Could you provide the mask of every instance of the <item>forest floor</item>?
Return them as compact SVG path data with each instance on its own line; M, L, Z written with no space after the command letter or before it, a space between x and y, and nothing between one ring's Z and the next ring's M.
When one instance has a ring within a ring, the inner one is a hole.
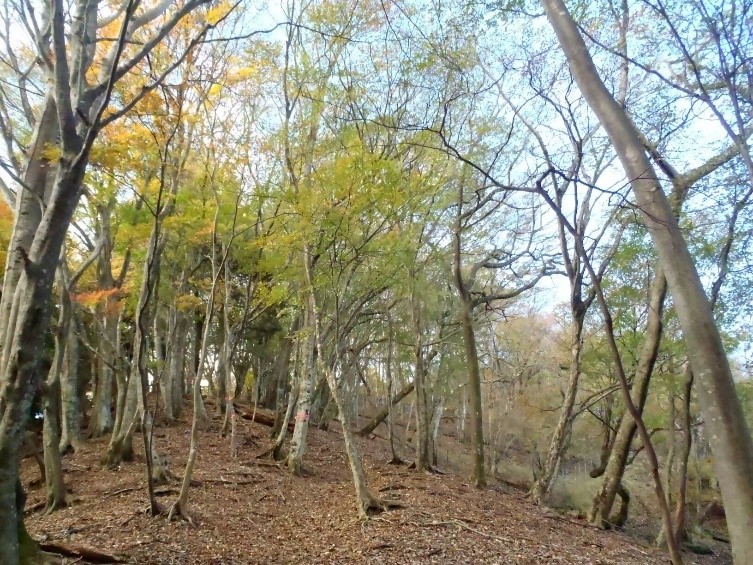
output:
M420 474L403 466L389 465L389 446L382 437L358 440L371 491L385 498L397 498L405 507L382 514L362 523L357 516L350 473L338 424L328 431L310 429L303 477L294 477L268 459L255 458L269 446L269 427L238 418L238 458L230 458L229 438L220 437L218 419L202 434L188 510L195 524L148 516L142 448L138 433L134 446L137 457L114 471L105 469L99 461L107 446L107 438L87 441L79 452L65 456L63 463L72 506L44 517L38 509L45 496L41 487L30 488L26 520L31 535L43 541L75 548L90 548L121 557L123 562L145 564L393 563L612 564L668 564L667 554L619 533L600 531L575 518L532 505L521 492L499 486L479 491L454 474ZM181 422L155 431L158 450L167 455L173 474L181 475L189 444L188 423ZM706 565L731 563L729 554L715 548L715 556L685 555L687 563ZM159 499L167 508L177 496L179 481L158 488ZM35 464L26 460L21 474L26 486L39 475ZM69 556L60 563L88 563Z

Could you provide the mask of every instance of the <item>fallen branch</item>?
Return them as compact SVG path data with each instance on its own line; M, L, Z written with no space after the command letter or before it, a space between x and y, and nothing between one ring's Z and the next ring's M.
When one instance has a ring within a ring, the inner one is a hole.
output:
M255 484L259 483L263 479L251 480L232 481L230 480L221 478L219 479L202 479L196 481L199 486L203 483L216 484L220 484L233 485L237 486Z
M115 563L129 563L128 557L105 553L89 547L81 546L75 546L59 542L56 543L46 542L40 544L41 549L45 552L73 558L82 559L88 562L100 564Z
M378 489L378 492L384 492L388 491L401 490L410 488L406 486L401 484L396 484L394 485L389 485L382 487Z
M110 493L106 493L102 498L104 499L108 498L129 492L134 491L139 489L141 487L135 486L133 487L129 487L121 489L118 490Z
M274 417L262 412L257 411L255 414L251 413L244 412L240 414L242 419L251 421L270 427L274 427L275 419ZM291 421L287 423L288 431L292 433L294 429L295 423Z
M436 520L432 520L428 522L407 522L420 527L445 526L454 526L478 535L504 543L515 543L513 539L488 533L470 526L464 522L468 521L472 523L477 523L471 520L461 519L452 519L442 521ZM517 535L516 540L522 540L535 543L534 540ZM433 518L427 513L421 511L420 515L429 519Z
M588 529L592 529L597 530L601 532L608 531L615 531L613 530L605 530L599 527L594 525L587 522L579 521L566 518L559 516L547 514L539 514L543 517L550 519L568 523L580 526Z
M407 385L392 398L389 406L385 406L375 418L374 418L357 433L362 436L367 436L373 432L387 417L391 407L393 407L410 394L414 390L415 384L412 382Z
M165 496L171 494L178 494L180 490L174 487L170 487L168 488L164 488L155 490L155 496Z

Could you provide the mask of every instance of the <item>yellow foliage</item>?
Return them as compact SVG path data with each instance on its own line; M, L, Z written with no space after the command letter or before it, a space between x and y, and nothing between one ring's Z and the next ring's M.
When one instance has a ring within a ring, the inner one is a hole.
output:
M105 304L108 309L113 309L113 311L117 311L117 304L120 297L121 299L121 289L117 288L106 290L100 290L89 292L85 292L71 295L71 300L86 307L93 307L99 304Z
M213 97L219 95L220 91L221 92L222 88L220 84L213 84L209 89L208 94Z
M231 82L241 82L256 77L258 74L258 68L255 66L245 66L247 67L238 68L231 71L228 75L228 80Z
M188 312L193 311L203 306L203 301L198 297L192 294L181 294L175 298L175 305L178 311L183 312Z
M58 145L54 144L46 144L42 152L44 158L50 161L55 161L59 159L62 155L62 150Z
M206 14L205 19L207 23L213 26L227 16L233 8L233 5L226 1L223 1L216 6L210 9Z

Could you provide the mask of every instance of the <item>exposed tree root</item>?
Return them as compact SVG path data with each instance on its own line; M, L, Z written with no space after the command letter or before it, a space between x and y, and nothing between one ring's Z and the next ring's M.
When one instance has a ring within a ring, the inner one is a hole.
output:
M279 460L275 455L278 452L277 445L273 444L263 451L254 455L254 459L263 459L272 456L276 462Z
M64 508L68 506L68 503L64 500L57 500L53 499L47 501L43 511L42 515L46 516L51 514L56 511Z
M46 501L41 501L37 503L27 507L24 510L24 515L28 515L43 509L46 507Z
M359 517L363 520L368 520L370 517L378 515L391 510L405 508L405 505L397 501L384 499L376 497L369 493L366 493L360 497L359 508Z
M431 465L428 465L424 472L428 474L445 475L446 473ZM415 460L407 465L407 468L411 470L417 469ZM407 462L397 459L402 463L394 463L391 461L388 462L388 464L406 464Z
M169 523L174 520L183 520L194 526L198 525L188 513L183 510L179 500L177 500L170 508L167 514L167 522Z
M153 517L165 515L166 513L166 508L162 505L155 499L153 502L149 504L145 511L145 513Z

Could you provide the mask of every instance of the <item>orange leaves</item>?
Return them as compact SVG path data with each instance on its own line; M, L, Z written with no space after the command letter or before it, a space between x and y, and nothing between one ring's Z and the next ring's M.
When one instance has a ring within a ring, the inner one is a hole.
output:
M4 201L0 200L0 264L5 265L7 254L7 248L8 248L14 220L12 211Z
M123 296L123 291L119 288L113 288L113 289L84 292L71 295L71 300L76 303L89 308L94 308L100 305L104 305L106 313L116 313L120 307L120 300Z

